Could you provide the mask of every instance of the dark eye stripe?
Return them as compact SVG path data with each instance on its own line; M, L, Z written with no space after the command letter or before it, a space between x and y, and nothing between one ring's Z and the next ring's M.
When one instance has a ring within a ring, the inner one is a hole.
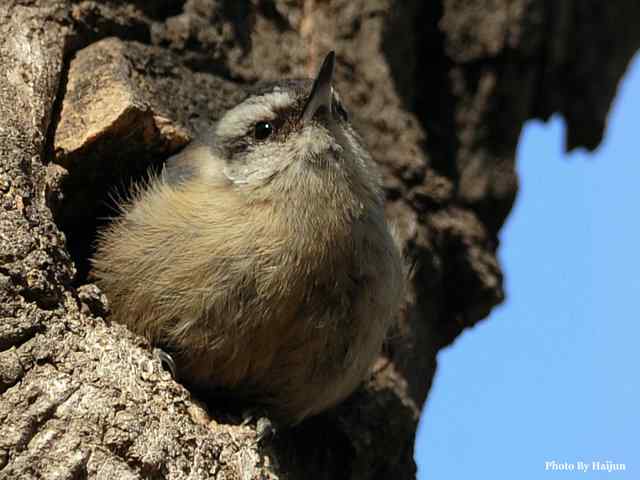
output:
M261 142L267 140L273 140L280 141L284 140L295 127L298 118L300 114L301 107L297 104L292 106L274 110L275 118L260 120L253 124L251 128L245 135L255 142ZM270 125L270 133L266 135L268 128L266 124Z
M336 113L341 117L343 121L347 122L349 119L349 115L347 111L341 103L334 98L333 103L333 108Z

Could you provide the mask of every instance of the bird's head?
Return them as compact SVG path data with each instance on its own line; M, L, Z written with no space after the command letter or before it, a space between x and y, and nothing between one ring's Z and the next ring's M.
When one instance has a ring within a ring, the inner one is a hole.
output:
M330 189L331 182L346 182L354 185L375 183L377 178L371 168L370 157L352 126L347 111L333 85L335 53L329 52L314 80L285 80L259 85L240 103L225 113L214 128L212 142L216 156L223 160L222 171L225 177L236 186L252 191L268 185L277 190L287 191L316 181Z

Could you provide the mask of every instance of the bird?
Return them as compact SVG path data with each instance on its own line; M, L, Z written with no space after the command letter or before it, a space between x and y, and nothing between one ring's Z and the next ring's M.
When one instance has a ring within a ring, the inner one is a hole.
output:
M276 422L291 426L340 404L366 379L404 299L406 277L403 258L392 227L385 218L381 175L334 86L335 52L328 53L314 79L283 79L255 84L238 104L223 113L200 138L166 161L163 170L137 186L118 205L118 216L98 234L91 270L98 286L107 294L113 318L170 352L179 378L195 388L258 405Z

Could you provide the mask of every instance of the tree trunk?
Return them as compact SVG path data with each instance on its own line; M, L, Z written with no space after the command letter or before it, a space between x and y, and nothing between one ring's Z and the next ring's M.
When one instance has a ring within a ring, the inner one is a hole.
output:
M609 107L622 74L640 42L640 3L635 0L604 2L597 0L253 0L249 1L195 0L4 0L0 6L0 315L0 478L257 478L404 479L414 477L413 448L416 425L436 368L436 353L465 329L486 317L503 298L501 269L496 258L497 236L516 196L515 150L524 121L561 113L567 121L567 147L595 148L601 140ZM388 215L398 226L407 252L416 264L412 290L398 324L366 384L339 407L258 443L254 424L245 425L223 408L204 404L161 369L145 340L109 320L107 299L91 282L87 267L96 230L110 213L106 199L178 150L234 103L244 88L257 80L312 75L328 49L337 51L337 86L384 175Z

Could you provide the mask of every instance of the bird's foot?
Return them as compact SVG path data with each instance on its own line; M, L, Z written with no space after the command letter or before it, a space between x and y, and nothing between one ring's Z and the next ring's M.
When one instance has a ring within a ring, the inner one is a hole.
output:
M154 357L160 362L163 368L171 373L173 379L177 381L177 370L175 362L170 354L159 348L155 348L153 352Z
M277 431L275 424L266 416L255 410L246 410L242 416L243 420L241 425L245 426L255 422L256 436L256 442L259 443L266 439L274 437L276 435Z

